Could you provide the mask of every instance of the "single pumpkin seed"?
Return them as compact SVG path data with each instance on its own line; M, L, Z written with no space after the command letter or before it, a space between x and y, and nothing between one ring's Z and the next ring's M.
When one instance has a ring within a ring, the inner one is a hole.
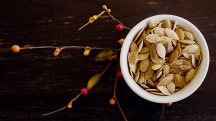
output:
M172 23L168 20L164 20L162 26L164 27L162 28L167 28L171 29L172 25Z
M154 33L158 35L159 36L165 36L165 28L156 28L154 31Z
M143 47L140 52L140 53L144 53L149 52L150 49L147 47Z
M145 79L144 78L144 73L142 72L140 72L140 75L137 83L139 84L144 83Z
M149 52L145 53L139 53L138 56L138 60L140 61L144 60L149 57Z
M195 40L195 39L192 33L190 32L185 32L185 34L187 37L188 38L193 41Z
M182 88L186 85L183 77L179 74L175 74L174 77L174 82L176 87L178 87Z
M173 78L172 76L167 76L165 77L160 80L158 85L161 86L166 86L170 83L172 82Z
M156 47L156 49L158 56L162 58L163 59L165 59L166 51L165 47L162 45L164 44L158 43Z
M149 87L148 86L144 84L140 84L141 87L145 89L149 89Z
M149 28L152 29L152 28L157 27L157 23L154 21L152 19L149 23Z
M187 83L193 79L196 73L196 70L194 69L192 69L187 73L186 78L186 83Z
M175 84L176 83L172 82L171 83L167 85L167 89L172 93L170 94L174 94L175 88Z
M175 31L174 31L171 29L170 28L166 28L165 31L166 35L170 38L172 39L179 40L179 38Z
M181 28L177 28L179 29L175 29L177 30L175 31L181 41L182 40L184 39L184 32Z
M156 34L150 34L146 36L146 40L151 43L156 43L161 41L163 39L161 37Z
M194 44L196 42L192 40L179 40L180 43L185 44Z
M157 87L163 94L167 95L171 95L171 94L165 86L157 86Z
M197 45L190 45L183 49L183 52L185 52L189 54L192 54L196 52L199 48Z
M149 58L146 59L140 62L139 67L142 72L144 72L148 69L149 65Z
M192 58L191 59L193 67L196 68L196 60L194 55L192 53Z
M168 74L170 70L170 66L169 65L165 65L163 69L163 72L166 76Z
M153 64L152 67L153 70L157 70L161 68L163 64Z

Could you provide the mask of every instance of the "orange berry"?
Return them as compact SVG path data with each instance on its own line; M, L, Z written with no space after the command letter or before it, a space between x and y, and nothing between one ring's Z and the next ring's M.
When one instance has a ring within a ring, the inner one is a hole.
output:
M124 39L123 38L119 40L118 42L121 46L124 42Z
M117 60L117 55L114 55L115 60Z
M94 21L93 17L90 17L89 19L89 23L93 23Z
M116 101L114 100L116 99L112 98L109 100L110 105L114 105Z
M67 108L71 109L69 108L72 108L72 104L68 104L67 107Z
M14 45L12 46L12 50L14 53L18 53L20 51L20 47L18 45Z
M111 12L111 9L109 9L105 10L109 13Z
M172 102L168 103L166 103L167 106L171 106L172 104Z
M114 56L110 56L109 59L109 60L113 60L114 58Z
M101 7L105 10L107 10L107 6L105 5L104 5Z

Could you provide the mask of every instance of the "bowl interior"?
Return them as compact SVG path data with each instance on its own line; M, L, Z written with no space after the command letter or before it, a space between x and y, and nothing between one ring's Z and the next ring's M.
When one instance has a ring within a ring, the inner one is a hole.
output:
M120 58L120 64L122 73L125 80L129 87L137 94L141 97L147 100L158 103L164 103L175 102L183 99L187 97L197 90L198 88L201 84L203 82L208 70L209 64L209 52L207 44L205 39L202 34L193 24L186 20L180 17L172 15L156 15L143 20L134 27L132 29L128 34L125 39L124 43L122 46ZM166 19L172 21L176 21L178 26L179 25L186 27L189 31L193 33L195 38L196 38L197 43L200 45L202 57L202 61L197 71L195 76L191 81L191 82L187 84L184 88L169 96L160 96L152 94L146 91L137 84L130 75L128 67L128 62L127 58L130 46L131 43L134 37L139 30L144 27L147 27L150 20L159 21L165 20Z

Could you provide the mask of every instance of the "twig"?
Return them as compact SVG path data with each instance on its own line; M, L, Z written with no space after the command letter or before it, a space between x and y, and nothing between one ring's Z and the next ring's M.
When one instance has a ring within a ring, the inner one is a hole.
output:
M63 110L67 107L65 106L57 110L44 114L41 115L44 116L49 115Z
M120 63L118 63L118 67L115 81L114 90L113 97L115 100L122 115L125 121L128 121L119 103L116 95L116 90L118 78L118 75L120 67Z
M51 48L55 48L70 49L83 49L87 47L85 46L58 46L60 47L54 46L43 46L39 47L24 47L19 49L40 49ZM92 49L99 50L113 50L120 51L120 49L105 48L92 47L88 47L88 49L94 50Z
M87 22L87 23L78 29L79 30L83 29L83 28L89 24L91 22ZM103 15L106 11L102 11L101 13L97 15L97 18ZM92 21L94 21L93 19Z
M120 24L126 29L131 30L131 29L125 26L117 19L109 13L107 12L110 17L114 20L118 22Z
M165 104L163 104L163 107L161 112L160 121L162 120L163 115L165 108Z
M76 97L71 100L68 104L71 104L81 96L81 93L79 93Z

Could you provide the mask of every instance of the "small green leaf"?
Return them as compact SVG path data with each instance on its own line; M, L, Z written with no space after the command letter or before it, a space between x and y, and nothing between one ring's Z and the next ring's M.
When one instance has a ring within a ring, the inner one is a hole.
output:
M91 90L99 81L101 77L101 74L96 74L90 78L87 85L87 90Z
M109 59L114 53L112 50L106 50L102 51L99 53L98 54L95 58L96 61L104 61Z

